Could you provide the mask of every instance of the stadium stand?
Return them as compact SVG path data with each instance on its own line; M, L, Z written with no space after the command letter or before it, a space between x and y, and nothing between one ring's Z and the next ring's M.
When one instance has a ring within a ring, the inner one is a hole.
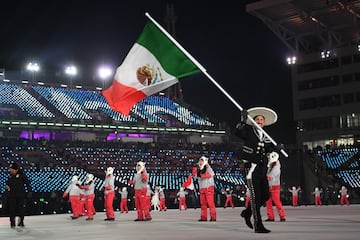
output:
M343 183L352 188L360 188L360 170L359 168L360 156L358 147L346 147L348 148L329 149L318 151L317 154L325 162L328 169Z
M105 119L96 119L103 114L112 121L131 123L150 123L163 124L180 123L180 125L195 126L202 126L211 127L215 124L194 113L189 109L163 96L150 96L137 104L132 111L132 116L126 116L113 111L107 103L101 92L88 90L76 89L70 89L58 87L34 86L25 86L7 83L0 83L0 103L5 107L14 107L13 111L18 115L17 109L26 114L29 120L41 118L46 119L79 120L89 121L93 123L97 123ZM97 114L94 116L90 113L95 110ZM49 109L55 109L59 111L54 113ZM56 114L61 112L61 116ZM6 117L3 113L1 117Z

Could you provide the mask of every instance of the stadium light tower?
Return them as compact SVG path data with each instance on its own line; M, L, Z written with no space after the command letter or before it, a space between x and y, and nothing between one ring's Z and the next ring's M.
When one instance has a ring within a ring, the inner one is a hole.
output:
M65 68L65 72L68 76L69 74L70 80L70 87L72 87L72 85L73 77L77 75L77 68L74 66L72 65Z
M105 86L105 82L113 73L112 69L110 67L106 66L100 66L98 70L98 75L102 81L102 90L104 90Z
M36 72L40 71L40 67L37 63L31 62L27 64L27 69L30 73L31 78L31 82L34 83L35 79L35 76Z

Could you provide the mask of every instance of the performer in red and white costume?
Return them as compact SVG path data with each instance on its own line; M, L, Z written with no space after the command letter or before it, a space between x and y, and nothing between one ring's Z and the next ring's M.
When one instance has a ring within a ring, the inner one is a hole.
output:
M193 176L198 178L198 180L200 191L200 195L201 215L199 221L207 221L207 208L209 208L210 216L210 221L216 221L216 210L214 200L214 171L208 163L208 158L204 156L199 158L198 167L193 167L192 172Z
M93 216L95 212L94 204L93 204L95 196L94 189L95 191L95 185L93 179L94 179L94 175L92 174L87 174L85 184L80 187L85 190L85 206L87 214L87 216L88 216L86 220L93 220Z
M340 204L342 205L346 204L348 207L350 204L350 203L348 199L348 191L346 187L344 186L342 186L340 191L339 192L341 195L340 200Z
M145 163L141 161L137 163L136 168L136 172L134 175L133 179L129 181L129 183L134 185L135 195L135 206L137 210L137 219L133 220L135 221L148 221L152 220L152 218L150 214L148 201L147 194L147 187L149 179L149 177L146 171L145 164Z
M232 194L233 190L231 190L228 188L226 188L224 192L222 193L226 195L226 200L224 206L225 209L228 205L229 203L231 207L234 208L234 205L232 199Z
M119 192L121 196L120 205L120 213L124 213L124 210L127 214L128 212L128 192L126 187L124 187L120 190L119 188Z
M159 187L159 192L160 204L159 209L160 207L160 211L166 211L167 209L166 204L166 200L164 190L162 187Z
M322 204L321 197L321 193L324 192L317 187L316 186L314 192L311 192L311 195L312 193L315 197L315 205L317 206L321 206Z
M268 166L267 177L269 185L270 196L268 200L266 202L266 206L268 219L264 221L274 221L275 217L274 216L273 203L274 203L277 209L279 217L280 217L280 221L286 221L286 217L284 209L282 203L280 199L280 184L281 166L278 153L274 152L273 152L269 154L268 161Z
M72 219L76 219L80 216L81 212L80 193L81 192L79 187L80 185L79 181L78 180L78 176L74 175L72 178L71 184L69 185L63 194L63 198L66 198L69 194L69 200L71 205L72 213Z
M115 178L113 174L114 168L112 167L108 167L106 172L106 176L104 182L104 188L103 186L104 192L104 202L106 213L106 217L108 217L103 220L107 221L114 221L115 219L114 211L113 206L113 202L115 194L114 187L114 182Z
M179 196L179 210L185 210L187 209L186 200L186 195L189 194L185 191L184 187L180 187L180 189L178 193L177 194L178 198Z
M155 187L154 193L152 197L151 198L151 207L152 205L155 211L159 211L160 209L160 205L159 192L159 188L157 187Z
M294 185L291 189L289 188L288 187L288 191L292 193L292 205L294 206L298 206L298 196L299 192L301 189L300 187L296 188Z

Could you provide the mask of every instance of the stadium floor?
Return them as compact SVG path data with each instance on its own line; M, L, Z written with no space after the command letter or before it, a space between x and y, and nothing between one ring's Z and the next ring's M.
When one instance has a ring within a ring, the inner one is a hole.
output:
M104 221L105 215L102 211L95 215L93 221L86 221L84 217L71 221L70 214L25 216L25 228L10 229L8 217L0 217L0 239L22 239L74 239L78 240L101 239L129 239L133 240L144 239L169 240L200 239L215 240L250 239L299 240L309 239L316 240L320 239L333 240L359 239L360 233L360 205L341 206L335 205L318 207L312 206L303 206L297 207L285 206L287 222L280 222L277 218L275 222L264 222L265 227L273 231L268 234L257 234L247 227L239 214L243 208L217 208L217 222L198 222L201 209L190 209L183 211L172 209L165 212L159 212L151 211L153 220L145 222L134 222L136 211L131 211L127 214L116 213L116 220L112 222ZM265 211L262 218L266 218Z

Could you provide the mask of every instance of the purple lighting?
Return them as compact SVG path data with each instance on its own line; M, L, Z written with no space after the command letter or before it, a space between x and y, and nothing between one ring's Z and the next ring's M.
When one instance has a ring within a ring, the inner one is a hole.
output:
M135 138L143 138L152 137L152 135L146 134L128 134L128 137Z
M48 131L33 131L35 132L22 131L20 135L20 138L27 139L35 139L33 140L37 139L44 138L42 139L50 140L50 132Z
M130 134L122 133L114 134L116 133L111 133L106 137L107 141L113 141L117 139L128 137L129 138L152 138L153 136L154 135L146 134Z

